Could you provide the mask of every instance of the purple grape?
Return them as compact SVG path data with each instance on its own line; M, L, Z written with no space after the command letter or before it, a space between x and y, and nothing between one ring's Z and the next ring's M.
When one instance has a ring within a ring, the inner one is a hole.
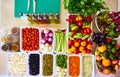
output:
M100 32L96 32L98 33L93 33L92 38L93 41L100 46L103 44L104 44L106 36L106 35Z

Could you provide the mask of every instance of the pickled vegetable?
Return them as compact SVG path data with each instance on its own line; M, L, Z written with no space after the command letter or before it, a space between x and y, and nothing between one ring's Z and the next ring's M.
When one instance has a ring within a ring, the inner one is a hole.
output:
M51 54L44 54L43 57L43 75L46 76L51 76L53 73L53 55Z

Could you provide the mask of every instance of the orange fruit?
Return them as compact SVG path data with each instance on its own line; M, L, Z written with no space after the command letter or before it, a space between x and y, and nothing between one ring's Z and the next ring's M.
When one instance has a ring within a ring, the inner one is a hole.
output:
M75 42L74 45L76 47L80 46L79 45L79 42Z
M71 49L71 50L73 53L76 49L76 47L72 46Z
M89 43L87 46L87 49L91 49L92 47L91 43L90 45Z
M82 17L81 16L77 16L76 19L76 21L82 20Z
M72 50L70 49L68 49L68 53L71 54L72 52Z
M106 51L107 47L106 49L106 45L101 45L103 46L99 46L98 49L97 47L98 51L102 52Z
M82 50L81 53L84 54L87 52L84 50Z
M107 69L105 69L101 72L106 75L110 74L110 71Z
M80 46L79 49L80 53L81 52L85 49L83 46Z
M82 41L81 44L81 46L86 46L87 45L86 41Z
M103 59L102 62L103 65L107 67L111 65L111 61L108 59Z

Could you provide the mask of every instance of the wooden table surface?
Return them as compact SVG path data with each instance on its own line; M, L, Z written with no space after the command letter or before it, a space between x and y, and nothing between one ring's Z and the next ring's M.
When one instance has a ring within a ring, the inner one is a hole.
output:
M8 34L9 29L14 26L20 26L18 27L23 26L33 26L33 25L29 25L29 24L20 19L15 18L14 15L14 0L0 0L0 6L1 4L0 9L0 18L1 16L0 24L1 22L0 27L0 35L2 35ZM67 10L64 10L63 1L64 0L61 0L61 15L60 13L61 17L60 15L61 20L61 24L57 25L53 24L49 25L42 25L44 24L40 25L34 25L35 26L41 27L56 28L66 28L66 19L68 15L68 14ZM7 65L6 60L7 60L6 57L6 52L3 52L1 49L0 52L0 75L2 74L6 74ZM110 10L114 11L118 11L118 4L118 0L104 0L106 4L106 7L107 5L110 9ZM114 75L108 75L106 76L100 73L96 70L95 71L95 77L120 77L120 71L119 71ZM94 30L96 30L95 25L92 26L94 26ZM0 39L0 46L1 48L1 44L2 44ZM2 32L5 30L7 32ZM119 9L120 7L119 5ZM1 40L1 36L0 37ZM119 4L120 5L120 2Z

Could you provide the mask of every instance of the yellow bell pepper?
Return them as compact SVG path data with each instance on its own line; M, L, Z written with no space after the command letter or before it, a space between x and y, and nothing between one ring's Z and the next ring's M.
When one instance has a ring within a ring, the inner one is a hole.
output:
M78 29L78 26L74 26L70 29L73 31Z
M90 23L89 25L81 26L84 28L90 28Z
M82 20L82 17L81 16L77 16L76 19L76 21Z

